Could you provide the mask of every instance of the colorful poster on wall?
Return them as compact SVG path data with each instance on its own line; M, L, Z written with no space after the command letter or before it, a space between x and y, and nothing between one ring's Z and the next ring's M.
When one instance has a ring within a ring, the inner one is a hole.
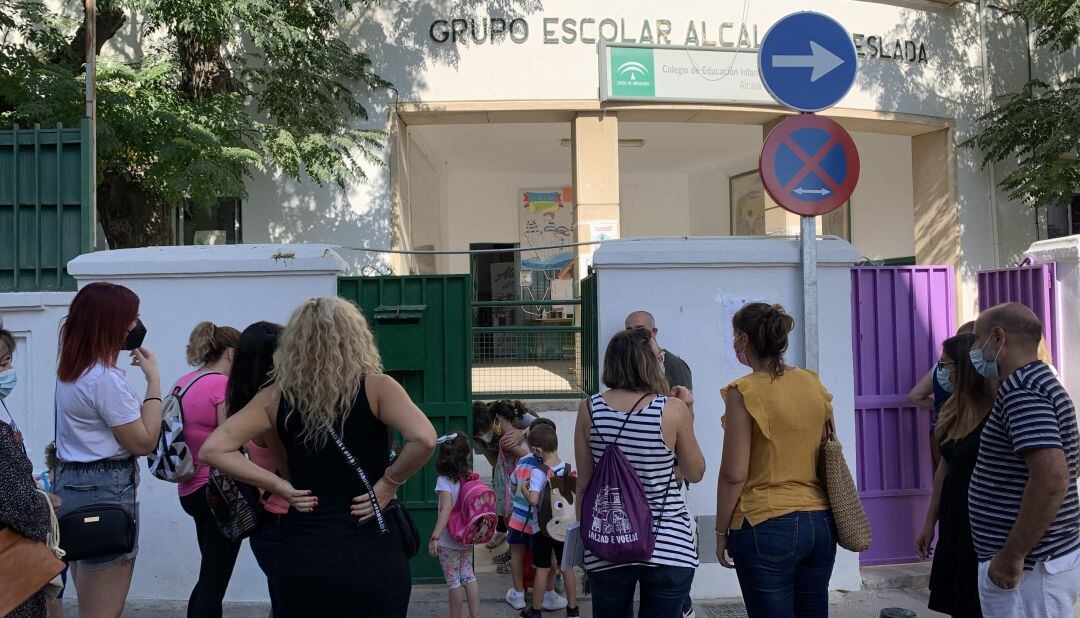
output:
M572 267L574 255L574 233L572 190L569 186L558 189L520 190L518 204L522 240L521 267L522 271L556 271L549 278L560 278L559 273Z

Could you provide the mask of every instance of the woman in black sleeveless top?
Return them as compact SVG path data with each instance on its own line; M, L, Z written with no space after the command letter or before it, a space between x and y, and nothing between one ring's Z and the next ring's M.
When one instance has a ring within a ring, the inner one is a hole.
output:
M978 454L981 434L989 412L993 405L997 385L979 375L971 364L968 352L975 342L975 334L962 334L944 341L940 366L943 375L948 372L948 389L953 392L942 408L934 433L943 455L936 472L934 488L922 533L916 539L916 550L924 560L933 553L933 563L929 585L931 591L928 608L958 618L977 618L981 616L978 586L978 563L973 544L969 517L968 490ZM936 548L932 548L936 523L938 539Z
M401 534L392 517L385 517L386 532L381 532L365 487L331 436L335 431L373 485L379 505L385 508L401 485L427 461L436 446L435 429L395 380L380 373L381 365L369 326L355 306L339 298L327 297L308 300L294 312L275 354L275 385L260 392L250 404L219 426L202 448L202 459L223 472L250 484L266 488L290 501L291 508L284 521L274 575L287 616L407 616L411 577ZM245 458L239 448L251 438L268 432L278 439L269 441L289 479L279 478ZM400 454L390 466L388 431L397 430L406 440Z

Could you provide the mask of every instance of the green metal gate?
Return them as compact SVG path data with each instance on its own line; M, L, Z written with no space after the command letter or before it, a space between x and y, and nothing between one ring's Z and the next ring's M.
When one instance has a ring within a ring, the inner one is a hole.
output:
M441 436L454 431L471 435L471 281L469 275L443 275L439 276L373 277L343 277L339 279L339 295L355 303L367 318L375 334L386 373L400 382L413 400L427 415ZM432 461L406 483L398 494L413 516L424 540L434 527L437 514L437 500L434 488L437 475ZM442 581L441 567L422 550L411 562L413 581L417 583L436 583Z
M95 185L88 165L90 158L89 122L84 119L80 128L57 127L44 129L37 125L28 130L15 125L12 129L0 131L0 291L75 290L75 280L67 274L66 263L75 257L92 250L93 222L90 204Z

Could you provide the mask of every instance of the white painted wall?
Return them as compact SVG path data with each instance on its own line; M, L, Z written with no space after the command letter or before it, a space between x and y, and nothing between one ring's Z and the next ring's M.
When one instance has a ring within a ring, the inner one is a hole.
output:
M443 208L443 217L447 230L447 247L466 248L471 244L480 242L509 243L522 242L517 209L518 192L522 189L557 188L571 185L570 175L544 173L472 172L448 172L448 201ZM630 236L685 235L690 232L688 178L686 174L635 174L623 177L620 189L622 203L621 234ZM452 255L447 261L448 273L469 273L469 261L467 255Z
M852 133L859 152L861 167L859 182L851 200L852 228L852 241L863 257L874 259L901 258L915 256L913 184L911 141L910 137L865 133Z
M74 259L68 268L81 287L99 280L127 286L140 297L140 315L149 330L145 344L158 355L164 389L190 369L185 363L185 347L192 327L204 320L241 329L259 319L285 323L299 302L314 296L337 295L337 275L346 265L330 247L317 245L247 245L225 246L148 248L93 253ZM139 555L129 598L186 599L198 576L199 556L192 520L180 508L175 485L157 480L144 472L139 490L141 526ZM53 438L51 414L55 375L56 319L66 314L66 307L56 305L34 315L32 306L18 309L9 325L22 331L33 328L31 347L35 366L29 405L35 415L32 424L23 425L35 450L35 459L40 459L41 447ZM227 599L233 601L267 601L265 578L247 549L243 549L234 571ZM128 370L128 382L137 393L145 392L145 383L139 370ZM56 303L69 301L71 294L50 296L45 300ZM16 421L27 415L19 409L20 400L13 398ZM11 295L0 295L5 318ZM274 259L272 255L291 253L294 258ZM140 458L140 471L146 466Z
M705 478L690 495L689 508L694 516L715 516L715 493L708 489L716 484L722 448L721 416L724 412L719 388L746 373L731 353L731 329L724 310L724 297L760 297L781 303L800 323L803 305L797 241L784 239L725 238L655 239L607 243L597 251L594 262L598 273L598 298L601 357L610 337L623 327L625 316L630 310L645 309L655 314L663 345L679 354L691 367L695 377L695 430L708 464ZM855 477L855 460L852 455L855 436L850 317L850 266L857 258L857 251L842 241L819 242L820 330L820 358L822 380L833 396L838 436L849 448L848 463ZM692 595L701 599L740 595L734 572L708 562L697 570ZM861 587L857 554L839 549L831 589L855 590ZM803 334L798 325L792 336L789 363L803 365Z
M664 174L622 173L620 177L620 217L621 237L686 235L690 233L689 180L688 175L675 173Z
M74 292L38 292L34 293L0 293L0 323L16 337L14 364L18 377L18 384L10 396L4 402L16 423L23 432L28 454L36 472L44 471L44 448L53 440L54 412L54 394L59 330L61 322L66 315Z
M1080 397L1080 323L1075 316L1080 315L1080 235L1035 242L1024 254L1038 263L1055 262L1057 275L1059 347L1059 370L1064 385L1073 398Z

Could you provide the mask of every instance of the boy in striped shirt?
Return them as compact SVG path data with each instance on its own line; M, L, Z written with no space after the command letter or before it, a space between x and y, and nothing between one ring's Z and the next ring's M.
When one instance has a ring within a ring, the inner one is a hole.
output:
M510 546L512 558L511 562L514 587L507 594L506 601L513 609L522 610L527 606L524 581L524 559L527 549L532 547L533 536L539 531L539 527L536 510L528 501L527 494L532 471L541 467L543 461L531 452L519 460L509 479L514 491L512 498L512 513L507 525L509 530L507 540ZM550 578L547 582L534 582L534 587L543 586L547 588L543 597L543 609L550 611L567 608L567 599L557 594L553 588L554 580ZM542 424L555 428L553 420L540 418L536 420L530 425L530 429Z

